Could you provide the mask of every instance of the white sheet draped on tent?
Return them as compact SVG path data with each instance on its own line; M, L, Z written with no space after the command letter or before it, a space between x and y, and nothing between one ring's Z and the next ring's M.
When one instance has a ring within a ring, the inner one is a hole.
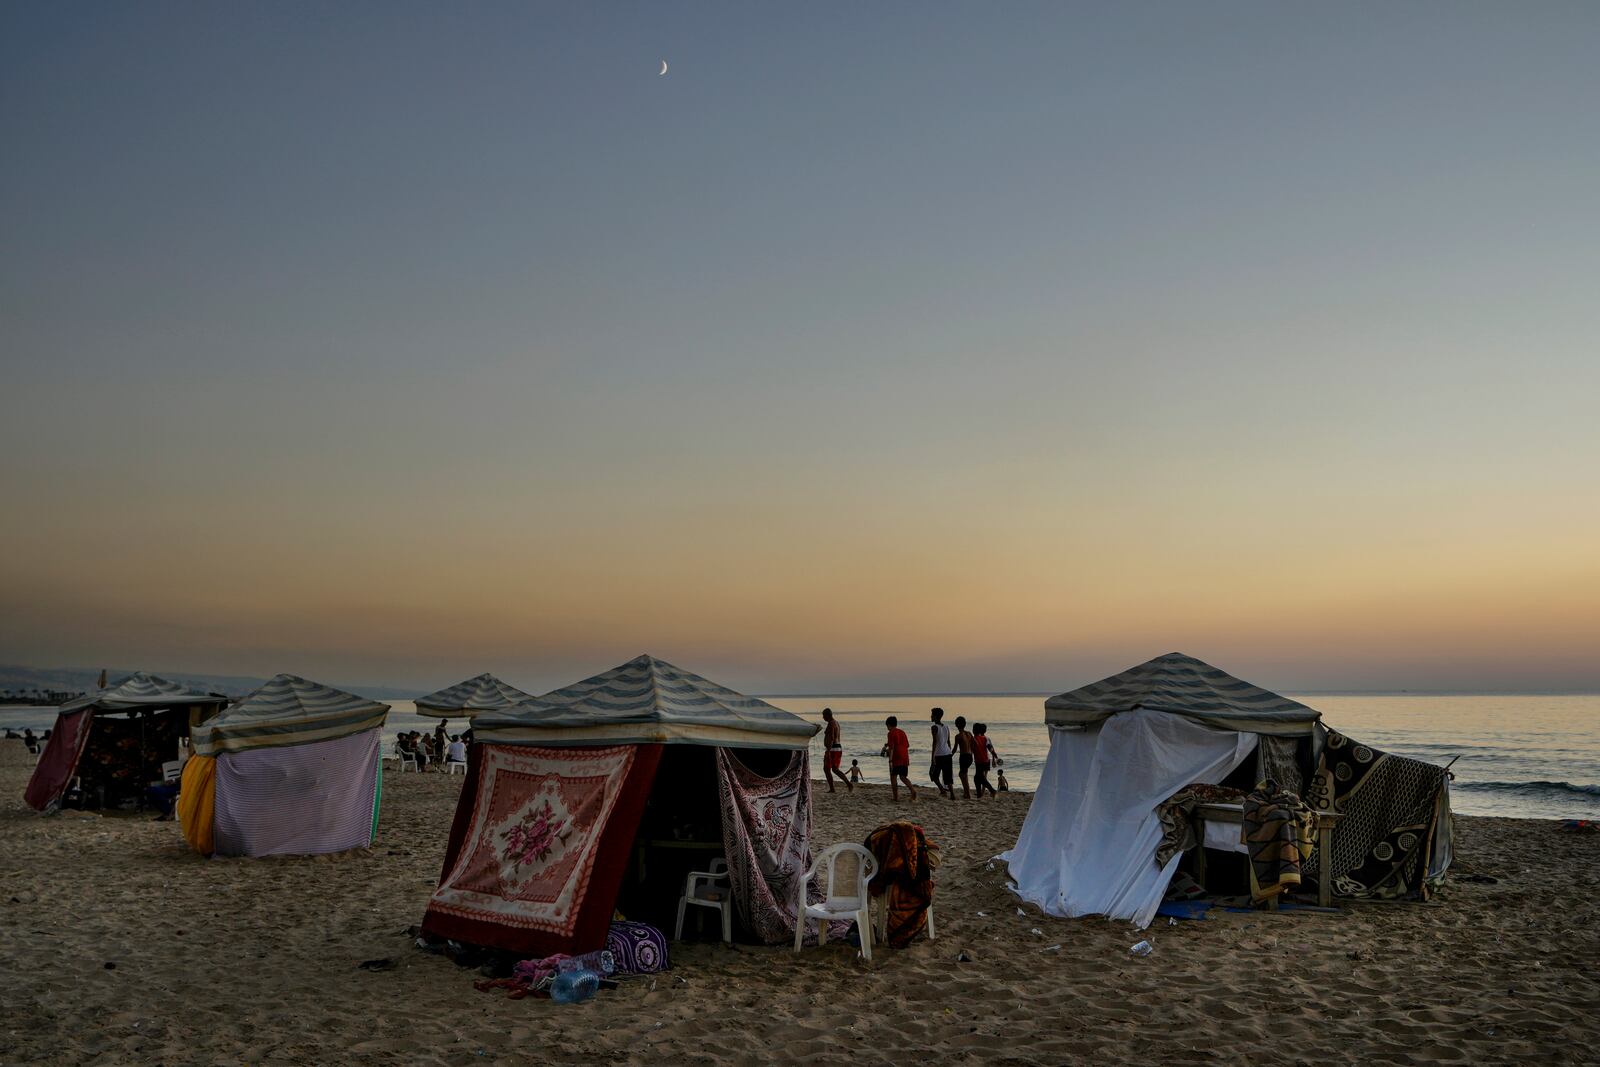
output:
M310 744L249 749L225 754L218 760L214 815L215 853L228 856L306 855L338 852L370 845L374 836L382 729L373 729L349 736Z
M1207 726L1161 711L1139 710L1116 715L1081 729L1051 728L1051 753L1015 848L1003 854L1019 895L1053 916L1070 917L1099 914L1148 926L1181 857L1174 855L1164 867L1156 863L1155 852L1162 833L1156 807L1186 784L1220 782L1255 750L1257 735Z

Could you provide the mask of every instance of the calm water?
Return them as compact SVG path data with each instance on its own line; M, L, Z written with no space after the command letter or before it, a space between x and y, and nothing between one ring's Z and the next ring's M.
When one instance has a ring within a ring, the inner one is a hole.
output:
M1314 694L1295 697L1323 712L1327 725L1381 749L1441 764L1455 758L1452 797L1455 810L1467 814L1549 818L1600 818L1600 695L1542 695ZM928 756L927 717L930 706L943 706L950 721L957 715L986 723L1013 789L1034 790L1048 750L1047 730L1043 725L1043 694L986 696L831 696L770 698L773 703L819 723L821 708L832 707L843 728L846 767L856 758L869 782L886 782L887 762L878 755L884 736L882 721L888 714L898 715L913 744L913 782ZM43 729L53 722L53 709L0 708L0 727ZM395 701L387 726L390 739L404 729L431 730L436 720L417 716L410 701ZM812 767L821 773L820 733L813 745ZM451 729L460 730L465 721L452 720Z

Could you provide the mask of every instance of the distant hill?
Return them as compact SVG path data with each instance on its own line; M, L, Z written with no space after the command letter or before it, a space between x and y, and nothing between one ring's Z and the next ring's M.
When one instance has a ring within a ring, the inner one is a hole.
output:
M96 689L100 668L38 668L0 664L0 690L25 691L89 692ZM260 677L217 675L155 669L148 672L172 681L209 692L216 692L231 696L242 696L268 680ZM346 685L335 681L328 684L379 700L410 699L419 694L412 690L378 686ZM107 668L108 682L113 685L135 672L130 669L113 669Z

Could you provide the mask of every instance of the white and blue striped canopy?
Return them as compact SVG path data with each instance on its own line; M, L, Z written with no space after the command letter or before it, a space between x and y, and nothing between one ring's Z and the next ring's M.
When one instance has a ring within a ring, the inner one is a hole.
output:
M421 715L473 715L479 712L509 707L533 699L533 695L516 688L489 673L485 673L415 700L416 712Z
M1279 735L1307 735L1321 714L1303 704L1241 680L1202 661L1180 653L1169 653L1097 682L1045 700L1046 722L1052 725L1084 725L1099 722L1115 714L1141 709L1172 713L1200 723L1237 731Z
M215 756L221 753L330 740L383 726L390 706L288 674L279 674L208 722L191 730L196 755Z
M724 747L804 749L820 727L761 700L744 695L646 654L582 682L539 696L508 709L482 713L473 720L474 740L486 743L548 745L589 745L615 743L697 744Z
M226 703L227 698L204 692L140 671L115 685L75 699L60 706L59 713L66 714L92 707L100 711L124 711L148 708L167 708Z

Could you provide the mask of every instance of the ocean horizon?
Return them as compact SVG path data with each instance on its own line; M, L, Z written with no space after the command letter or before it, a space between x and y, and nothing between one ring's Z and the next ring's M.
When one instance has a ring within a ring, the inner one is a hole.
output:
M1600 819L1600 742L1594 730L1600 723L1600 694L1555 692L1535 693L1383 691L1303 692L1287 694L1321 711L1325 724L1378 749L1452 767L1452 806L1460 814L1553 819ZM914 767L928 755L925 731L919 731L933 705L943 707L950 722L958 716L987 724L1013 790L1035 790L1048 753L1049 737L1043 722L1045 693L882 693L878 694L771 694L762 698L819 724L822 707L832 707L843 729L846 768L856 759L869 782L886 782L886 763L878 754L883 742L882 718L895 714L912 738ZM0 706L0 728L41 730L53 724L54 707ZM436 719L417 714L412 700L394 700L386 726L386 746L403 730L431 730ZM811 763L814 776L821 773L820 733L812 744ZM452 719L451 729L458 732L466 722Z

